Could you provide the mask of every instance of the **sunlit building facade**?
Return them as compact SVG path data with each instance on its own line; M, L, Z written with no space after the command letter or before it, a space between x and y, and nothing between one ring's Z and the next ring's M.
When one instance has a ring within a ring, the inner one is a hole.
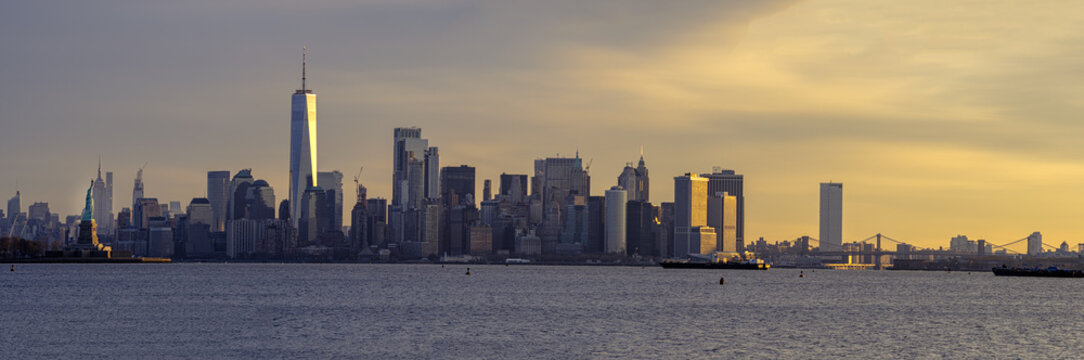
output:
M291 209L291 223L296 227L301 214L301 200L307 188L318 186L316 177L317 169L317 99L315 93L305 85L305 68L303 59L302 89L296 90L291 99L291 127L290 150L289 194L288 198Z
M737 239L737 198L726 192L719 192L708 197L707 218L707 224L715 229L717 237L717 250L730 253L743 251Z
M734 197L736 201L735 225L735 246L738 250L745 248L744 227L744 175L738 174L733 170L716 169L710 174L701 174L701 176L708 179L708 196L717 194L721 192L725 192ZM715 230L721 232L720 228Z
M705 255L713 253L717 248L717 242L715 229L707 225L707 201L708 179L692 173L688 173L683 176L675 177L674 230L673 248L675 257L685 257L691 254L700 254Z

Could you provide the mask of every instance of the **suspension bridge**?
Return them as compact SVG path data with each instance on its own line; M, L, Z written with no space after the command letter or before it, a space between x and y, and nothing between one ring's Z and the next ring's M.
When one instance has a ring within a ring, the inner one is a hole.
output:
M979 252L969 254L944 250L919 248L909 243L894 239L881 233L877 233L861 240L842 244L841 249L825 249L823 245L819 239L808 237L811 246L815 242L819 249L811 254L828 257L840 256L841 261L847 261L848 256L857 256L870 258L875 269L883 269L884 265L882 262L885 256L891 256L898 258L905 256L928 256L936 258L943 257L976 256L982 255L987 256L999 254ZM1009 247L1028 240L1029 236L1003 244L998 244L983 240L985 245L1005 251L1004 255L1027 255L1027 251L1021 252ZM883 246L884 241L897 245L903 245L904 251L885 250ZM1043 242L1042 246L1055 250L1060 247ZM855 244L868 244L873 245L868 247L862 246L852 246Z

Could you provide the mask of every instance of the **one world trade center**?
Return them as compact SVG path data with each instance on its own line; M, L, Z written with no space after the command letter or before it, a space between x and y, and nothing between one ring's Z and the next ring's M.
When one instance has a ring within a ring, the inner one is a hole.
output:
M291 127L290 150L290 191L289 196L290 218L293 225L297 227L300 214L302 196L307 188L317 186L315 174L317 167L317 120L316 97L314 91L306 87L306 55L303 48L302 87L294 92L291 99Z

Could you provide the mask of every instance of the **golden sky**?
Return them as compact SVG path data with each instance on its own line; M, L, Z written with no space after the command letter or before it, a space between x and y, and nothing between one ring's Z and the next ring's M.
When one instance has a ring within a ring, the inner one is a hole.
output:
M643 144L652 177L652 202L671 201L674 175L721 166L746 174L747 238L773 241L817 234L818 182L831 180L844 183L844 241L860 240L878 232L924 247L945 246L956 233L1003 244L1041 230L1047 243L1082 243L1084 211L1073 205L1084 198L1084 142L1080 142L1084 53L1084 1L744 1L641 2L523 1L229 2L191 2L159 5L130 2L0 5L0 38L9 49L0 61L0 145L3 194L13 192L17 178L25 202L49 201L54 211L76 214L99 151L107 169L117 171L115 209L128 202L135 169L147 160L147 195L184 202L203 195L206 170L253 168L285 197L290 93L298 84L300 46L310 47L310 83L319 96L320 169L341 169L349 182L360 165L370 196L389 196L392 128L419 125L432 145L440 147L442 165L467 164L478 167L479 181L507 173L530 173L533 158L576 152L590 160L594 194L613 185L625 162L635 161Z

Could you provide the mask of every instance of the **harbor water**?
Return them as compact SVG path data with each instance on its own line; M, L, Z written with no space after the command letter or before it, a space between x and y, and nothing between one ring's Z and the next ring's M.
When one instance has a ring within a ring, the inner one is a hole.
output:
M773 269L768 271L667 269L648 267L485 265L257 264L21 264L0 278L0 359L111 358L333 358L400 359L747 358L1077 358L1084 349L1084 279L996 277L990 273L820 270Z

